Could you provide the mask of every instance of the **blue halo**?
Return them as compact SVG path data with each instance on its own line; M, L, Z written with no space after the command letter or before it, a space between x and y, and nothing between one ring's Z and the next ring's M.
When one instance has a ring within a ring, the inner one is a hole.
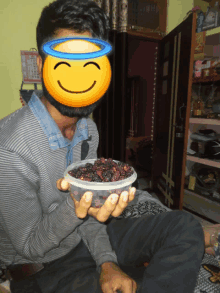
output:
M109 43L99 39L87 38L71 37L69 38L65 38L53 40L48 42L43 45L43 51L47 54L61 59L76 60L91 59L100 57L107 54L112 51L112 47ZM101 45L101 50L95 52L85 53L72 53L60 52L53 49L54 46L69 40L73 40L75 39L79 39L88 41L96 44Z

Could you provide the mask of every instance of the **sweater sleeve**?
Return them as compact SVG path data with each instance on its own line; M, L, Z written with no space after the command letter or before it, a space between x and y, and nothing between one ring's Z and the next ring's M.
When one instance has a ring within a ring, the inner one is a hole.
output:
M75 210L69 202L68 196L50 213L46 212L41 203L38 197L38 191L40 187L39 183L40 179L35 165L26 161L16 153L0 148L0 223L18 254L27 259L33 261L38 261L45 256L47 252L59 246L60 242L86 220L79 219L75 214Z
M96 263L97 267L97 270L100 274L100 267L103 263L108 262L113 262L117 264L118 264L117 257L115 251L113 251L107 232L107 226L104 224L98 221L92 217L89 217L87 221L85 221L82 225L77 227L78 232L91 254Z

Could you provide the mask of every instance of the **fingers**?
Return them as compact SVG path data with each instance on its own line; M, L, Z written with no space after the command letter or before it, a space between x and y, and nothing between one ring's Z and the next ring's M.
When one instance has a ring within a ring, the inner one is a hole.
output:
M129 193L127 191L123 191L120 195L120 197L117 205L111 214L114 217L118 217L124 210L127 207L129 198Z
M58 179L56 183L57 189L62 190L61 187L61 182L63 179L64 178L59 178L61 179Z
M84 193L84 194L80 201L78 202L71 194L71 196L74 201L75 206L75 210L77 217L82 219L86 217L88 213L88 211L90 207L91 206L93 193L88 191L89 192Z
M133 280L133 284L132 291L133 289L132 293L136 293L137 289L137 285L136 281Z
M63 191L70 190L70 184L63 178L59 178L61 179L58 179L56 183L57 187L60 191Z
M88 214L96 218L99 222L103 222L107 221L107 220L112 213L116 207L119 197L117 194L111 194L105 202L103 206L100 208L99 209L91 207L88 212Z
M136 189L137 188L133 187L128 191L130 192L124 191L121 193L120 198L116 207L112 213L111 215L114 217L117 217L121 215L124 210L127 206L129 202L131 202L135 197Z
M114 290L112 289L110 285L106 284L103 286L101 286L102 292L105 293L118 293L122 291Z
M134 291L135 287L134 289L134 281L131 279L129 278L127 279L123 282L121 287L122 291L121 292L135 293L137 291Z
M135 197L136 192L136 188L134 187L132 187L129 191L129 202L133 201Z

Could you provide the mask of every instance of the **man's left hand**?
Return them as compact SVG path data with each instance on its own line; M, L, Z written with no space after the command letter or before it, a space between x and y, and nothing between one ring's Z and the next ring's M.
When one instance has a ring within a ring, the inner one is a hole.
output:
M103 293L115 293L119 292L116 290L120 290L120 292L127 293L135 293L137 289L137 283L130 277L121 270L115 263L109 262L101 265L100 283Z

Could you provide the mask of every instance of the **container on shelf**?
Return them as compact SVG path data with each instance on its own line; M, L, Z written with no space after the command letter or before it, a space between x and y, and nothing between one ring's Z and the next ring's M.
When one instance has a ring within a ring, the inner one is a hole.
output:
M214 7L209 6L207 9L207 10L204 21L203 22L203 30L207 30L218 27L219 23L219 4L217 0Z
M205 106L203 100L201 96L198 96L196 99L194 96L193 103L193 117L204 117L204 112Z

